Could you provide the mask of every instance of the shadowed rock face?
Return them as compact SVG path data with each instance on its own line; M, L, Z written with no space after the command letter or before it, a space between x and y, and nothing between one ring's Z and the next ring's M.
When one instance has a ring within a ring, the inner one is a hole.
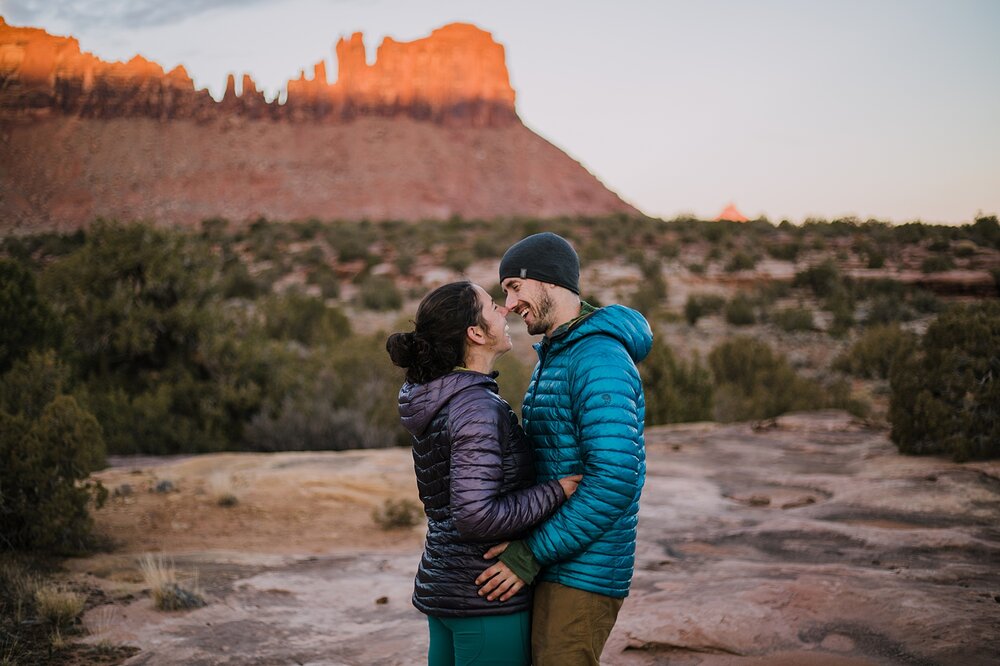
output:
M635 582L601 662L621 666L837 666L995 664L1000 644L1000 463L956 464L942 459L900 457L882 432L870 430L839 411L782 416L766 429L711 424L652 428L648 432L648 477L642 500ZM154 469L159 478L175 478L181 491L172 503L161 495L139 492L133 505L119 499L98 514L98 525L118 524L128 552L69 562L76 570L102 572L121 596L123 579L107 561L147 549L171 551L169 520L186 520L176 528L179 567L197 571L210 605L187 613L156 613L146 598L127 597L110 612L92 609L84 619L90 627L103 615L110 629L87 640L127 642L143 649L129 664L312 663L395 665L426 663L426 621L408 602L420 550L415 532L385 533L363 525L368 506L414 486L408 450L339 453L201 456ZM254 479L237 509L195 508L197 476L224 470ZM249 545L237 553L219 526L217 512L234 511L230 532ZM100 473L107 485L143 478L123 469ZM158 529L147 527L157 502L174 508ZM124 525L147 525L139 546ZM300 537L313 556L289 554Z

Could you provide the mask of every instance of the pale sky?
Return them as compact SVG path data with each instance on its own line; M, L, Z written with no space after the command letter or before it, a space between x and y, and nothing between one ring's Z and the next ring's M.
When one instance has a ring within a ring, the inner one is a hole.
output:
M581 162L605 184L647 214L668 219L685 212L712 219L731 201L747 216L799 222L810 216L959 223L1000 209L1000 0L841 0L826 2L799 0L605 0L495 0L81 0L0 0L0 12L11 25L30 25L80 38L81 48L107 60L127 60L138 53L170 69L182 63L197 84L220 96L228 73L248 73L273 97L285 81L324 58L332 78L336 68L332 48L339 37L363 31L371 60L383 37L412 41L451 21L471 22L488 31L505 47L519 114L525 124Z

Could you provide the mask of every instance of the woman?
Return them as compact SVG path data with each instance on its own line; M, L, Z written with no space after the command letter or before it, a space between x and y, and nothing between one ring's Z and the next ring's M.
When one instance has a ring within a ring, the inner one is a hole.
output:
M385 346L394 364L406 369L406 381L399 393L399 410L403 424L413 436L413 452L418 488L428 521L425 549L416 576L413 604L428 617L430 636L429 665L525 665L530 663L530 588L524 588L503 604L479 596L475 579L491 562L482 555L495 543L516 538L549 516L576 488L580 475L534 486L534 463L529 443L509 406L499 395L493 369L495 361L512 347L506 321L507 309L496 305L484 289L467 281L444 285L427 295L418 307L414 331L390 335Z

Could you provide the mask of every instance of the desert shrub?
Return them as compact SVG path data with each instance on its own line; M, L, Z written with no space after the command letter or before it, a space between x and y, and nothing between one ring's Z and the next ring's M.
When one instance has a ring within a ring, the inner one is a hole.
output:
M464 273L474 260L473 254L468 250L462 247L450 247L446 253L444 265L459 273Z
M726 301L722 296L713 294L690 294L685 302L684 311L685 318L690 325L694 325L700 317L719 313L724 308Z
M395 263L397 269L401 275L410 275L416 262L416 258L412 253L406 252L401 252L397 257Z
M887 295L874 297L869 303L865 323L869 326L909 321L913 318L912 312L903 298Z
M261 411L253 417L244 432L242 446L251 450L270 451L301 450L336 450L385 447L409 443L409 437L400 425L396 405L402 374L390 361L384 350L384 336L347 338L331 348L317 350L304 361L301 381L283 393L275 395Z
M251 276L245 264L234 256L225 260L221 279L220 290L223 298L227 299L234 298L239 298L251 300L255 299L268 291L268 287L259 280Z
M830 405L822 386L816 382L799 376L782 355L773 351L766 343L746 337L739 336L724 341L712 349L708 359L714 382L714 413L716 420L725 421L770 418L789 411L821 408Z
M4 519L0 526L0 538L7 547L66 553L80 552L93 545L91 530L92 523L86 507L92 499L100 506L106 497L106 492L99 482L82 482L94 471L103 465L105 450L100 428L94 416L80 407L74 398L61 394L43 408L36 419L22 413L0 412L0 487L3 491L0 504Z
M676 358L668 345L656 339L648 356L640 366L646 396L646 424L650 425L707 420L711 419L712 397L712 385L709 373L696 356L687 363Z
M944 255L934 255L925 258L921 263L920 269L924 273L932 273L950 270L955 267L954 261L950 256Z
M872 248L867 251L866 267L870 269L880 269L884 267L886 259L885 254L879 250L874 248Z
M728 323L735 326L743 326L750 325L756 322L755 308L752 300L744 294L739 293L726 303L724 311L725 318Z
M846 290L841 290L834 293L830 298L826 299L824 305L825 309L832 314L832 321L827 331L831 336L838 337L844 336L855 325L855 303L853 299Z
M338 261L343 262L349 262L363 260L367 263L372 258L369 252L369 247L371 240L368 234L357 225L339 225L328 230L327 239L329 244L337 253Z
M1000 303L988 301L979 304L954 307L943 313L929 326L914 355L897 358L890 371L890 397L889 416L892 426L891 437L902 453L946 453L959 460L997 457L1000 453L1000 353Z
M703 263L693 263L688 266L688 270L693 274L697 275L701 275L705 273L706 269Z
M659 310L668 293L667 283L663 276L659 262L655 260L646 261L642 259L639 263L643 278L630 300L629 304L634 308L648 315L655 313Z
M387 498L382 506L373 509L372 516L373 521L384 530L409 528L418 524L423 516L423 510L416 502L406 499L396 500Z
M788 243L772 244L767 245L766 250L769 255L775 259L784 261L795 262L801 249L801 244L797 242L786 242Z
M727 272L734 272L746 270L751 270L756 266L757 260L752 256L744 252L738 251L732 255L730 259L723 269Z
M976 245L967 242L958 245L954 248L953 255L957 258L961 258L966 259L975 256L976 252Z
M777 326L786 332L815 330L815 326L812 310L802 307L783 309L779 310L771 315L771 321Z
M941 300L932 292L924 290L917 290L910 296L909 303L916 312L923 314L931 314L940 312L942 308Z
M309 271L307 278L307 284L319 286L321 294L324 299L329 299L338 298L340 291L340 281L335 271L328 264L322 264Z
M245 429L245 444L250 450L270 452L279 451L340 450L391 446L394 442L392 433L380 432L365 422L363 413L352 409L338 408L327 396L320 394L287 396L276 414L270 415L263 412L254 417Z
M859 377L887 379L893 361L898 357L906 357L913 353L917 339L915 335L900 328L897 323L873 326L869 328L854 342L850 348L835 359L833 363L833 368Z
M837 266L831 259L818 264L811 266L795 274L792 286L809 288L818 298L826 298L842 285L843 279Z
M971 240L975 241L978 245L986 247L993 247L1000 250L1000 223L995 215L978 217L973 224L969 227L969 235Z
M392 279L384 276L373 276L368 278L361 284L358 297L360 305L367 309L379 311L396 310L402 307L402 295Z

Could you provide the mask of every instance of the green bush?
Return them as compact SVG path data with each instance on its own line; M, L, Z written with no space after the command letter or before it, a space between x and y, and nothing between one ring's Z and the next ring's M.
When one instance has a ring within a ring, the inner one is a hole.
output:
M859 377L887 379L893 361L898 357L907 357L912 354L917 340L915 335L900 328L897 323L873 326L867 329L849 349L834 360L833 368Z
M293 291L280 296L273 296L264 303L262 308L265 319L265 329L268 335L276 339L295 340L305 345L310 345L345 337L350 334L350 321L339 309L327 306L322 299Z
M725 421L771 418L789 411L814 409L831 406L823 387L816 382L799 376L782 355L773 351L766 343L746 337L739 336L724 341L712 349L708 358L715 386L714 399L714 413L716 420Z
M756 322L755 308L752 300L744 294L740 293L735 296L726 304L724 312L726 321L730 324L736 326L745 326L750 325Z
M928 328L915 353L893 363L890 373L890 399L889 416L892 426L891 437L901 452L919 454L948 453L958 460L989 458L1000 455L1000 353L1000 302L988 301L979 304L955 307L940 315Z
M310 270L307 276L307 284L319 286L321 294L324 299L333 299L338 297L340 292L340 281L334 270L328 264L322 264Z
M953 259L949 256L943 255L934 255L925 258L922 262L920 268L923 273L930 273L941 272L953 269L955 266Z
M772 258L784 261L795 262L801 249L800 243L796 242L789 242L778 244L769 244L766 249L767 252Z
M374 276L368 278L361 284L358 297L360 305L367 309L379 311L396 310L402 307L402 295L391 278L383 276Z
M875 297L870 303L865 321L868 326L909 321L913 319L912 313L903 298L888 295Z
M833 294L843 283L843 279L838 267L831 259L796 273L793 280L793 286L809 288L819 298L826 298Z
M659 262L655 260L648 261L644 260L638 261L643 278L629 302L630 306L649 316L656 313L668 296L667 282L663 276Z
M711 419L712 399L712 385L709 373L696 356L688 363L676 359L669 346L656 338L648 356L640 366L646 396L646 424L650 425L707 420Z
M726 301L722 296L713 294L690 294L685 302L684 311L685 318L690 325L694 325L700 317L720 313L725 305Z
M771 317L771 321L777 326L786 332L815 330L815 327L812 310L805 308L788 308L776 311Z
M743 252L735 252L732 256L723 269L727 272L734 272L747 270L751 270L756 266L757 260L752 256Z

